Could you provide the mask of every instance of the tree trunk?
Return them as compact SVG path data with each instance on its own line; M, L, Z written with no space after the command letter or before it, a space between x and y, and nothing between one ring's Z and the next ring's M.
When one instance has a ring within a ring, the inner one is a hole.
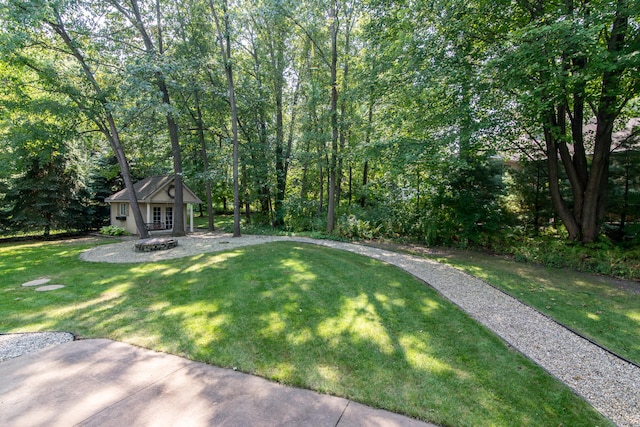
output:
M338 25L336 0L332 0L331 13L332 18L331 27L331 64L330 68L331 76L331 105L330 109L332 130L331 149L329 155L329 169L327 228L327 232L332 233L335 226L335 201L337 166L338 146L338 127L337 106L338 102L337 79L337 41Z
M360 204L363 208L366 206L367 200L365 192L365 189L368 183L369 165L369 164L368 160L365 160L363 167L362 189L362 194L360 198Z
M201 154L203 162L203 171L205 178L206 196L206 200L208 219L208 231L212 232L215 229L214 224L214 214L212 198L211 180L209 176L209 165L204 129L204 125L198 92L197 90L195 93L196 110L197 114L196 118L197 124L198 134L201 150Z
M583 123L584 94L585 86L580 83L573 90L573 111L571 127L571 137L574 149L573 159L566 144L565 120L567 115L564 106L557 107L557 111L547 113L544 126L549 173L549 187L554 208L567 229L571 239L589 243L596 241L599 236L601 223L605 217L610 156L614 123L620 113L620 81L625 69L625 65L612 60L612 65L603 72L601 80L601 92L596 106L596 118L597 122L591 166L588 170L584 146ZM629 9L627 0L617 0L616 13L607 43L607 49L611 58L616 58L625 47L625 36L628 30ZM573 211L568 207L562 198L559 188L558 159L558 151L569 180L574 200ZM570 61L570 65L565 57L565 68L570 66L579 71L587 63L583 57L577 56Z
M338 153L344 152L347 142L347 138L349 131L347 116L346 94L348 89L349 66L351 42L351 31L353 23L351 16L347 16L347 24L345 28L345 36L344 59L342 79L342 95L340 99L340 110L339 137ZM343 169L343 160L340 155L338 160L336 192L335 197L335 207L339 208L342 195Z
M570 240L577 240L580 236L580 227L572 213L562 197L559 184L558 155L558 147L556 139L554 135L555 112L553 111L548 113L547 118L547 122L544 127L544 133L546 145L547 156L549 176L549 189L552 202L557 213L567 229Z
M276 221L278 221L278 216L281 215L282 226L284 226L284 217L285 213L283 203L285 198L287 183L288 172L289 170L292 151L295 126L300 86L300 81L299 78L294 92L293 101L291 107L291 115L288 134L286 150L284 158L284 175L282 181L282 187L277 189L277 198L280 198L280 213L278 214L278 206L276 205ZM306 166L305 168L305 174L306 172Z
M268 120L266 110L264 103L260 103L255 109L255 121L257 125L258 137L258 145L251 144L251 137L248 131L242 126L240 128L246 137L253 166L253 185L258 186L258 197L260 205L261 219L264 222L270 222L271 216L271 196L269 172L269 165L266 160L269 156ZM255 41L252 39L252 49L251 54L254 60L254 72L257 85L257 93L262 93L265 91L261 76L261 63ZM282 150L282 130L276 130L276 154L278 151L278 145ZM247 186L250 181L243 164L244 182ZM282 107L282 94L280 94L280 115ZM251 202L246 192L247 202ZM276 173L278 168L277 159L276 160ZM282 92L282 86L280 86L280 92ZM277 89L277 84L273 84ZM280 136L280 142L277 141ZM273 60L271 64L273 67Z
M286 165L287 161L284 143L283 101L284 74L284 51L283 40L280 40L276 46L272 46L271 53L271 57L274 86L274 95L276 103L276 138L275 142L276 172L275 218L273 223L275 227L282 227L284 224L284 214L283 207L286 185Z
M361 192L360 203L361 207L365 207L367 202L366 197L365 190L368 183L369 168L369 164L368 160L365 160L363 167L362 188ZM368 124L366 130L365 141L365 145L369 147L370 143L372 130L373 116L373 96L371 93L370 100L368 110Z
M255 149L250 150L250 154L254 167L254 175L259 181L254 184L258 186L258 196L260 204L260 210L264 220L271 217L271 192L269 182L269 178L268 165L266 161L269 150L269 145L267 127L267 118L262 110L257 118L259 124L259 140L257 158ZM245 176L245 185L249 182L248 176Z
M353 179L353 170L352 166L349 166L348 183L348 206L351 206L352 200L352 191L353 187L352 183Z
M209 4L215 23L220 46L222 60L225 68L225 72L228 86L229 99L231 108L232 122L233 148L233 181L234 203L234 216L233 237L240 237L240 207L239 184L239 172L238 168L239 164L238 151L238 122L233 75L231 60L230 30L229 25L229 17L227 11L227 1L223 0L224 36L219 18L212 0L210 0Z
M169 132L171 142L174 173L174 184L175 186L173 216L173 236L184 236L186 233L185 229L184 206L183 176L180 144L179 143L178 128L173 115L170 111L166 115L166 120ZM163 103L170 109L170 102L169 93L165 83L164 76L158 72L158 85L163 95Z
M597 116L597 124L594 151L589 179L586 190L583 217L583 243L589 243L597 240L600 229L600 223L604 218L606 210L607 186L614 122L618 115L617 106L621 75L623 70L619 68L604 72ZM624 41L628 23L628 8L623 0L619 0L616 17L608 45L609 53L616 54L624 48Z
M319 161L319 201L318 208L317 213L318 211L318 217L322 216L324 197L324 177L323 166L321 161Z

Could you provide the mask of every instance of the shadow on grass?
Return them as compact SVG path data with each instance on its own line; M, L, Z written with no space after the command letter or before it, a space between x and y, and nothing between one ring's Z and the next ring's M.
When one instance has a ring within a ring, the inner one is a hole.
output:
M81 248L70 249L41 247L12 266L14 289L4 288L0 297L6 300L20 294L15 308L2 309L7 330L24 328L72 331L88 337L107 337L225 367L232 367L280 382L325 392L429 421L449 425L591 425L604 423L590 407L528 360L507 348L503 342L420 282L397 269L361 256L300 243L275 243L215 254L209 254L152 264L114 265L83 263L76 258ZM32 269L27 280L50 273L68 287L53 293L39 294L14 287L34 255L49 260Z

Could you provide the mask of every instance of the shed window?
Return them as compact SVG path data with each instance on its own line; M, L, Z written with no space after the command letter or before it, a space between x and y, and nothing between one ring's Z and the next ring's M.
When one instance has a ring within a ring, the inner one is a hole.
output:
M161 208L159 207L153 207L153 223L156 224L161 224Z
M119 212L119 216L124 216L124 217L128 216L128 204L126 203L121 203L120 206Z
M172 229L173 227L173 208L171 207L167 207L166 210L166 228L168 229Z

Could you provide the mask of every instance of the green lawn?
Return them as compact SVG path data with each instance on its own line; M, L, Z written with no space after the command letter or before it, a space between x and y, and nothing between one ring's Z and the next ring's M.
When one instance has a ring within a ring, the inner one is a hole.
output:
M234 219L233 215L224 214L214 215L215 227L217 230L232 229ZM196 229L205 231L208 227L208 217L204 216L194 215L194 226Z
M444 425L467 426L490 425L580 426L611 425L586 403L523 356L509 349L503 342L422 283L398 269L358 255L300 243L282 242L149 264L108 265L80 262L78 253L96 243L87 242L0 244L0 332L59 330L71 331L83 337L106 337L225 367L233 367L287 384L314 389ZM44 276L53 278L51 284L63 284L66 288L49 292L37 292L19 284Z

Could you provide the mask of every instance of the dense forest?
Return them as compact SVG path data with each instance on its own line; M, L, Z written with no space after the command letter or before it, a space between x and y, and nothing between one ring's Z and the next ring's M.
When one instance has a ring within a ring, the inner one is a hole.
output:
M291 231L320 231L347 237L404 238L429 244L498 248L508 241L546 236L586 245L604 241L637 246L640 223L640 2L629 0L397 0L235 0L0 0L0 232L91 229L106 221L104 197L149 175L171 174L194 189L205 203L200 210L211 219L219 212L234 212L236 235L240 233L240 221ZM182 192L177 184L175 202L181 204Z

